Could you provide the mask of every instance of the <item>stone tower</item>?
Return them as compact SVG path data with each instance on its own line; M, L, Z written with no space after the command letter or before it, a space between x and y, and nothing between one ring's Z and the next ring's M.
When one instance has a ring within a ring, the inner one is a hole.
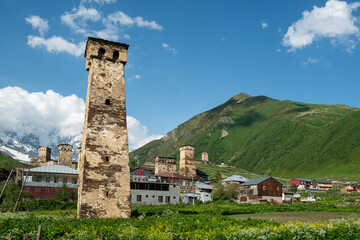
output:
M70 167L72 167L72 146L68 144L61 144L59 145L58 146L58 150L59 154L58 159L58 165L64 165Z
M202 161L208 161L208 153L206 152L202 152Z
M176 158L162 157L156 157L155 160L155 175L157 175L164 172L173 173L177 173L176 164Z
M38 150L38 162L37 162L39 166L42 166L47 164L51 159L51 148L46 147L42 146L40 146Z
M89 71L85 115L81 154L81 158L79 166L78 211L78 218L128 218L131 216L130 201L130 180L129 157L127 127L126 120L125 87L124 69L127 59L127 53L128 45L121 43L94 38L88 38L85 51L86 63L86 70Z
M180 174L185 176L189 177L193 176L194 178L196 175L196 170L195 163L194 152L195 148L191 146L187 145L186 145L179 148L180 154Z

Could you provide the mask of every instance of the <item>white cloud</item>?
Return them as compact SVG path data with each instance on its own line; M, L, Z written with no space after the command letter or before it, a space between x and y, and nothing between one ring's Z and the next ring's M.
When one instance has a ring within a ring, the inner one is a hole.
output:
M140 75L135 75L135 78L138 79L140 78Z
M174 54L177 54L177 50L176 49L171 47L169 44L163 43L162 46L167 50Z
M87 21L91 21L96 22L100 20L101 19L101 15L96 9L92 8L87 8L81 5L80 4L79 8L74 8L71 13L67 12L64 13L60 18L62 23L68 26L74 31L77 33L82 34L87 34L87 32L85 28L87 27Z
M2 116L0 119L0 132L3 132L7 130L16 132L19 136L32 133L40 137L41 144L48 144L48 134L55 129L57 129L60 136L64 137L74 132L81 132L82 130L84 119L84 112L85 104L83 100L74 95L68 96L65 97L49 89L46 93L38 92L30 93L23 89L18 87L7 87L0 90L0 115Z
M81 139L83 128L85 112L85 104L83 100L75 95L68 96L64 96L49 89L46 93L40 92L30 92L18 87L7 87L0 90L0 133L7 131L11 131L15 132L20 136L31 133L40 137L40 145L46 145L49 141L49 133L56 129L56 133L61 137L66 137L75 133ZM163 137L162 135L148 135L147 127L142 125L135 117L127 116L129 147L133 150L153 140Z
M77 44L76 44L69 42L61 37L55 36L52 37L47 39L41 37L35 36L30 35L29 37L28 35L28 45L34 48L40 48L44 47L49 53L59 53L64 52L75 56L79 56L83 54L84 52L86 43L85 42L81 42Z
M262 29L264 29L268 27L268 23L264 22L262 22L261 25Z
M164 136L162 135L150 135L150 136L146 133L148 132L147 127L142 125L136 118L129 116L127 116L128 137L130 150L133 150L138 148L142 146L151 141L162 138Z
M140 16L133 18L132 18L123 12L121 11L117 11L117 12L110 14L105 21L109 25L118 24L124 26L131 27L135 25L139 27L152 29L157 30L162 30L163 28L162 26L158 24L154 21L149 21Z
M43 19L38 16L35 16L33 15L26 18L25 17L26 22L32 25L33 29L34 29L38 30L41 36L45 36L44 35L48 30L49 28L48 21Z
M114 3L118 0L82 0L81 4L82 2L82 4L86 2L95 2L99 4L107 4Z
M358 21L358 18L352 15L352 12L360 6L360 2L348 3L344 1L332 0L328 0L323 8L314 6L312 11L304 11L301 19L291 25L288 29L283 39L282 44L292 50L302 48L310 45L315 41L321 38L341 39L340 42L348 42L350 36L359 36L359 28L355 25Z
M311 64L315 64L319 62L319 59L318 58L314 58L308 57L310 58L307 58L305 62L302 64L306 65Z

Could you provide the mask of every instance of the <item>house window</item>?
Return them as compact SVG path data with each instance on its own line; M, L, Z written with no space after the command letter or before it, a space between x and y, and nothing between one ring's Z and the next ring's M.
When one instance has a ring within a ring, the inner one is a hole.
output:
M42 176L40 175L41 176L36 176L35 181L38 182L42 182Z
M63 178L63 183L66 184L67 182L67 178Z
M158 202L163 202L163 196L158 196Z
M77 179L76 178L72 178L72 184L77 184Z
M146 195L146 198L148 198L148 195Z
M142 201L142 195L137 195L137 201L140 202Z
M170 196L166 196L166 202L169 203L170 201Z
M49 183L50 183L50 177L46 177L46 182Z
M47 188L44 189L45 192L49 192L49 189Z
M277 187L277 191L281 190L279 189L281 188Z
M30 191L30 188L25 188L26 191Z
M39 192L39 188L35 188L35 192Z
M152 195L152 198L155 198L155 195Z
M59 183L59 177L54 177L54 183Z
M176 196L173 196L173 199L176 199Z
M54 189L55 194L56 193L58 189Z
M263 190L266 190L266 186L263 186Z

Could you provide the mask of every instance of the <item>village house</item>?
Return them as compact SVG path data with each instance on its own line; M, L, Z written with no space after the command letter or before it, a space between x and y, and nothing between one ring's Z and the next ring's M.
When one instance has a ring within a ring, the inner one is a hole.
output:
M298 190L302 190L311 189L315 188L314 183L315 182L309 179L301 178L292 178L294 179L290 180L290 186L294 183L298 188Z
M36 199L56 198L56 191L63 186L64 183L68 187L69 195L69 199L73 190L77 191L78 175L78 171L70 167L62 165L44 165L44 166L33 168L27 170L23 170L22 177L23 175L23 181L25 181L24 188L27 191L31 192Z
M332 183L331 181L323 180L314 180L314 185L316 189L323 190L332 190L333 188Z
M138 205L155 205L174 204L178 204L180 199L180 188L179 184L165 181L158 178L149 172L145 170L140 168L136 168L130 172L130 184L131 200L131 204Z
M348 184L350 185L346 185L340 189L340 192L343 194L348 194L353 193L360 192L360 185L356 184Z
M271 201L275 201L279 203L282 202L282 184L274 178L270 177L266 177L262 178L258 178L252 179L246 182L239 185L239 201L244 202L257 203L262 200Z
M236 184L237 186L250 180L240 175L233 175L227 178L222 181L223 185L225 185Z

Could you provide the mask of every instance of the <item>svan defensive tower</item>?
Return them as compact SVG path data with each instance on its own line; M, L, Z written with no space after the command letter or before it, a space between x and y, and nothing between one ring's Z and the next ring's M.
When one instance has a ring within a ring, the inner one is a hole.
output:
M86 62L86 70L89 71L86 104L85 119L82 142L81 157L79 168L78 211L78 217L85 218L93 217L102 218L129 218L131 214L130 203L130 180L127 127L126 121L125 88L124 69L127 59L127 53L128 45L121 43L94 38L88 38L85 52Z

